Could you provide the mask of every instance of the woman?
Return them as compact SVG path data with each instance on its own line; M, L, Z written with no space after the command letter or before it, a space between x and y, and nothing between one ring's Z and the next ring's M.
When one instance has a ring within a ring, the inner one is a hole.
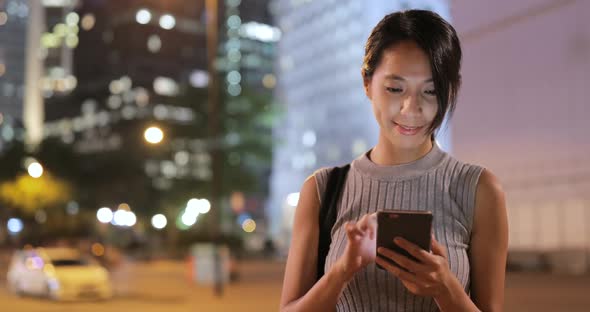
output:
M282 311L444 311L500 311L503 307L505 268L508 236L507 218L503 191L494 175L481 167L461 162L439 149L434 140L434 133L441 125L446 115L453 112L460 84L461 47L453 26L431 11L411 10L385 16L373 30L366 44L362 72L365 92L370 101L380 129L377 146L352 162L341 196L323 277L316 282L318 234L318 216L321 196L325 189L329 168L318 170L304 182L295 216L293 235L286 268L281 301ZM407 241L396 239L395 243L417 258L419 263L387 249L375 250L376 211L390 209L433 211L433 238L430 252L422 250ZM394 260L406 270L390 265L386 258ZM383 266L386 270L376 269L376 264Z

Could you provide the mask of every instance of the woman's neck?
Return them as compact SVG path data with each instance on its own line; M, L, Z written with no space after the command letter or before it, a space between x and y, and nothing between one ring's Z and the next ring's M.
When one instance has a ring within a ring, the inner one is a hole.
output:
M429 139L426 139L423 144L415 148L411 148L407 149L396 146L384 137L380 135L377 145L370 151L369 158L377 165L389 166L398 165L409 163L424 157L433 147L433 141Z

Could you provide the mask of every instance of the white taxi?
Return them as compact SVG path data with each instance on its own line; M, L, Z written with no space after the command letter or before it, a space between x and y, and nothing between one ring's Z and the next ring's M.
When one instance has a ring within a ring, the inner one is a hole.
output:
M25 294L43 296L56 300L101 299L111 298L113 294L108 271L92 259L82 257L78 250L70 248L34 248L15 251L7 273L7 286L13 292L20 295Z

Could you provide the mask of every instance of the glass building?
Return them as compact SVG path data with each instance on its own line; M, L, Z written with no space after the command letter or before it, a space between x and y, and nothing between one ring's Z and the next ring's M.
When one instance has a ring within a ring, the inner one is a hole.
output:
M26 55L25 51L27 35L27 27L29 12L27 1L21 0L0 1L0 142L7 142L14 139L18 128L22 128L22 122L23 106L25 83L25 65Z
M25 128L27 142L35 145L43 138L44 100L54 95L66 94L76 87L76 79L71 72L72 52L78 41L77 16L71 14L77 1L71 0L46 0L40 1L9 0L0 2L0 112L1 116L0 123L7 122L2 128L2 140L25 139Z

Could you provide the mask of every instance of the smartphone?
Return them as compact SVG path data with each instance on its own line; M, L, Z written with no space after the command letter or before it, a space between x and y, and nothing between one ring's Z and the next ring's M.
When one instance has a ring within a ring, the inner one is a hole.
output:
M404 250L393 242L395 237L401 237L415 244L425 250L430 251L432 224L432 213L429 211L408 211L388 210L386 211L378 211L377 216L378 227L377 232L377 248L382 247L387 248L405 256L415 261L419 261ZM381 258L399 267L398 263L383 257ZM380 268L383 269L380 265L376 265Z

